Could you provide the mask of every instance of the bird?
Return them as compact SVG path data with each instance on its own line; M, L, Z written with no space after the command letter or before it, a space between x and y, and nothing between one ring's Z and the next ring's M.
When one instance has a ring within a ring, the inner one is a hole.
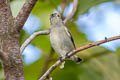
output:
M52 46L52 47L58 55L60 58L60 59L64 56L66 56L70 51L71 53L71 51L76 49L74 41L70 32L66 26L65 26L64 22L63 22L61 17L59 13L54 13L50 15L50 24L51 28L50 31L51 29L50 34L50 42ZM74 55L68 58L68 59L76 62L77 63L81 62L83 60L76 55Z

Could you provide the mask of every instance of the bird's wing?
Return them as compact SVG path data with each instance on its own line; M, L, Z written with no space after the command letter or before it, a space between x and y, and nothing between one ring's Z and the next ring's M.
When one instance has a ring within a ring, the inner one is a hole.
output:
M76 48L74 41L71 34L69 30L64 26L65 28L66 33L67 33L71 40L73 44L74 48Z

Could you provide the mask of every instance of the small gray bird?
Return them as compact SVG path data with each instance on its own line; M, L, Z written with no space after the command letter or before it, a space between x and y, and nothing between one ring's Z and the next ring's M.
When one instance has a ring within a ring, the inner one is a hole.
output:
M53 13L55 14L51 14L50 19L51 26L50 39L51 44L53 48L59 56L59 57L63 57L64 56L71 51L75 49L75 45L72 37L69 31L64 24L61 18L61 16L57 13ZM75 55L72 56L68 59L75 61L75 62L79 62L83 60L82 59Z

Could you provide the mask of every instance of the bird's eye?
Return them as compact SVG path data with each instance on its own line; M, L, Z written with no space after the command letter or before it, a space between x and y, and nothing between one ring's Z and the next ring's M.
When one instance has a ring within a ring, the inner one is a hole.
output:
M59 17L60 17L60 15L56 15Z

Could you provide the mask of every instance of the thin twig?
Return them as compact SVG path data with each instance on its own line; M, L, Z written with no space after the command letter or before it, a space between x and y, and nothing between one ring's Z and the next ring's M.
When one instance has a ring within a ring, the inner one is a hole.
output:
M61 12L60 10L61 17L63 15L64 11L65 8L67 4L67 0L62 0L61 7Z
M41 31L36 32L31 35L22 45L20 49L20 53L22 53L25 48L36 36L41 35L48 35L50 32L50 28L49 30Z
M73 17L77 9L78 1L79 0L74 0L73 4L73 8L71 13L67 16L63 22L64 22L65 25L68 21L69 20Z
M52 47L51 46L50 54L49 52L48 56L46 56L46 57L43 68L42 69L39 79L46 71L47 70L52 58L54 51Z
M114 36L116 37L108 38L108 39L95 42L91 43L76 49L77 50L74 50L67 54L69 55L62 57L62 60L61 61L59 60L49 68L46 72L39 80L45 80L48 75L59 65L64 61L65 61L65 59L77 53L78 52L85 50L92 47L97 46L101 44L115 40L120 39L120 36Z
M19 32L22 28L29 15L37 1L38 0L26 0L26 1L23 6L22 8L15 19L15 25L18 29Z

